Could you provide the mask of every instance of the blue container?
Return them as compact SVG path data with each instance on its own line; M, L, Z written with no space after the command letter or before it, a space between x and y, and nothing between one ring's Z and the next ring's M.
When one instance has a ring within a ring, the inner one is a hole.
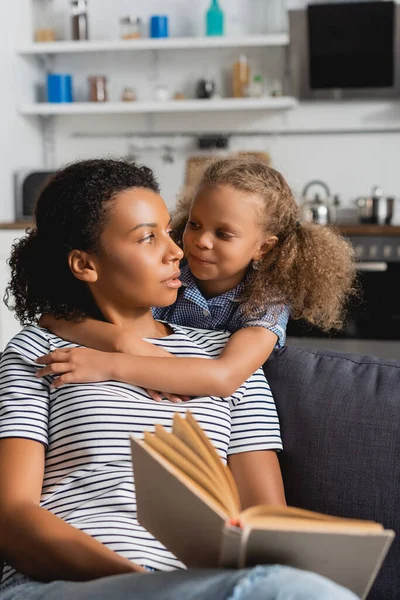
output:
M47 75L47 101L50 103L69 103L73 102L72 87L72 79L71 75L67 74L59 74L53 73Z
M168 17L163 15L153 15L150 19L150 38L164 38L168 37Z

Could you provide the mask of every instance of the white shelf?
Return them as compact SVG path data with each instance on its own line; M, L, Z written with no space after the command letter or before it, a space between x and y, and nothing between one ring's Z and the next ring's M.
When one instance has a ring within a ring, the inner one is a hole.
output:
M74 41L65 41L33 43L18 50L19 55L43 55L66 54L96 52L104 52L150 50L199 49L216 48L255 47L287 46L290 40L286 33L281 34L272 34L229 37L221 36L197 37L155 38L142 38L135 40L124 40Z
M157 101L115 102L98 103L84 102L54 104L50 103L35 103L21 106L19 110L20 114L27 115L49 116L54 115L89 115L147 113L192 112L231 111L262 110L285 110L293 108L298 104L297 99L290 97L267 97L265 98L246 98L242 99L230 98L199 100L195 99L183 100Z

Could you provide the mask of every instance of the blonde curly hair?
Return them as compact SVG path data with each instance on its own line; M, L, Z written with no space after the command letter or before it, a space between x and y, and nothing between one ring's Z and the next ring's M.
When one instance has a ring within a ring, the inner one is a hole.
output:
M261 201L257 207L260 225L267 236L275 235L278 239L276 245L260 260L257 271L250 268L244 282L244 289L240 297L244 312L250 316L259 312L261 305L264 309L285 303L290 307L292 319L303 319L325 331L343 328L348 300L358 294L354 248L334 228L313 223L299 223L299 210L289 185L279 172L254 157L235 157L216 160L207 166L198 187L207 185L212 187L227 186L259 196ZM186 194L178 201L172 223L175 241L181 244L193 197Z

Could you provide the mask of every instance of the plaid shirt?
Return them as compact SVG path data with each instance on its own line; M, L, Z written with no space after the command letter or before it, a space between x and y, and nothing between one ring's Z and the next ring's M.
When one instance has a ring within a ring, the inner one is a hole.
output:
M203 329L226 330L233 333L242 328L255 326L264 327L276 334L278 338L276 347L282 347L285 343L287 322L290 314L289 308L285 305L273 306L266 312L260 309L259 313L249 318L244 315L238 297L243 288L243 283L220 295L207 299L203 297L187 264L185 262L181 267L181 274L182 286L179 291L176 302L171 306L159 308L153 308L153 314L155 318L179 325Z

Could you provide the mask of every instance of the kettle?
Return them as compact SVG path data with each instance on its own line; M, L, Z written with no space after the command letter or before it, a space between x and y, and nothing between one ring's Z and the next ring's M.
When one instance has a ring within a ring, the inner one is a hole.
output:
M302 220L306 222L314 222L323 225L329 224L331 220L330 207L333 201L331 197L330 190L326 183L320 180L312 180L305 185L302 192L302 204L301 208L302 216ZM311 187L318 187L323 189L323 198L316 192L311 199L307 195Z

